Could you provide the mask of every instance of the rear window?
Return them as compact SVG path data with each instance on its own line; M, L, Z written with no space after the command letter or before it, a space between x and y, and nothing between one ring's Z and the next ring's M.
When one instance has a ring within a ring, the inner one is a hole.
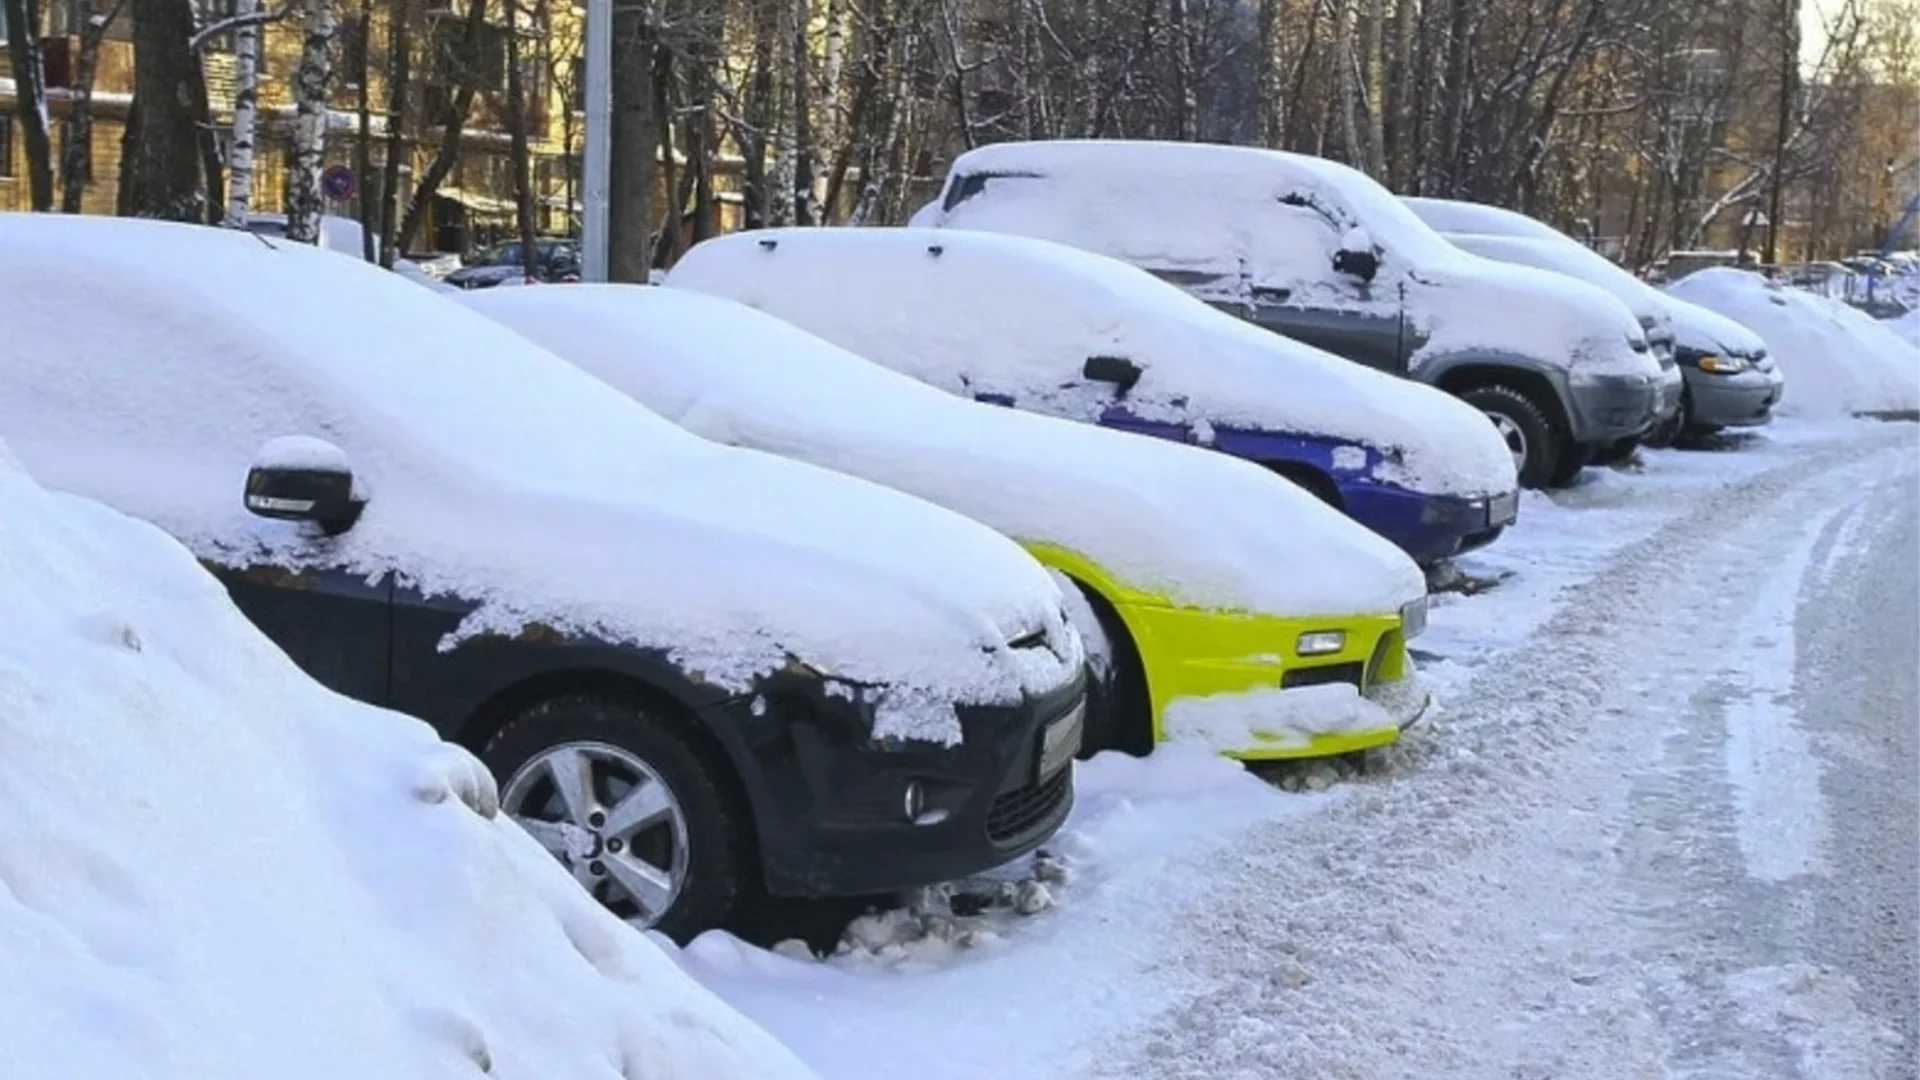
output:
M1043 178L1039 173L1014 171L979 171L957 175L950 181L942 203L942 211L950 211L963 202L985 191L989 183L997 180L1018 179L1038 180Z

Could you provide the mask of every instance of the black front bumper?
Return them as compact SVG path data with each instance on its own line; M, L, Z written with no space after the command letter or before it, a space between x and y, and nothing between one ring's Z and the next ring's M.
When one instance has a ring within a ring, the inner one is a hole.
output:
M845 697L787 693L754 718L750 702L736 700L718 707L732 714L722 722L757 732L741 777L754 811L767 890L778 896L826 896L883 893L952 880L982 872L1031 852L1060 828L1073 802L1071 755L1066 766L1043 778L1038 773L1042 734L1050 723L1084 707L1087 686L1083 675L1049 694L1010 708L961 707L962 743L949 748L916 741L891 750L873 743L869 721ZM917 780L925 796L917 824L905 814L908 782Z

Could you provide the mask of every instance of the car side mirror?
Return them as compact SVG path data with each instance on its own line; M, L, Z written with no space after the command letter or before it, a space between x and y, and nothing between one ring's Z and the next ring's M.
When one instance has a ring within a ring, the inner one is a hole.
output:
M315 523L328 536L338 535L354 527L367 501L358 491L344 452L324 440L302 436L272 439L258 450L246 481L244 500L247 511L264 518Z
M1333 269L1337 272L1355 277L1363 282L1371 282L1377 274L1379 267L1379 257L1374 251L1367 249L1342 249L1333 256Z
M1095 356L1087 359L1083 367L1083 377L1089 380L1114 384L1123 395L1137 384L1144 371L1137 363L1123 357L1107 356Z

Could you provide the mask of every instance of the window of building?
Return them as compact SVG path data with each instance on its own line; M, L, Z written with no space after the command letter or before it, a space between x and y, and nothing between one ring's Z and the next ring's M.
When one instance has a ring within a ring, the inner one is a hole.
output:
M10 177L14 176L13 153L13 129L14 117L10 114L0 114L0 177Z
M0 43L6 42L9 38L8 27L5 7L0 5Z

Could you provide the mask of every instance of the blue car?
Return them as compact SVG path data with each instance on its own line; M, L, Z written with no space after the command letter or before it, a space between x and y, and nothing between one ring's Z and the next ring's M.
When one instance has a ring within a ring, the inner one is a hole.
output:
M1514 455L1484 413L1436 389L1376 372L1244 323L1131 265L1052 243L1018 236L925 229L821 229L764 230L715 239L695 247L668 275L667 284L726 296L769 312L874 361L970 398L1208 447L1258 463L1307 489L1388 539L1424 565L1491 542L1516 517L1518 498Z

